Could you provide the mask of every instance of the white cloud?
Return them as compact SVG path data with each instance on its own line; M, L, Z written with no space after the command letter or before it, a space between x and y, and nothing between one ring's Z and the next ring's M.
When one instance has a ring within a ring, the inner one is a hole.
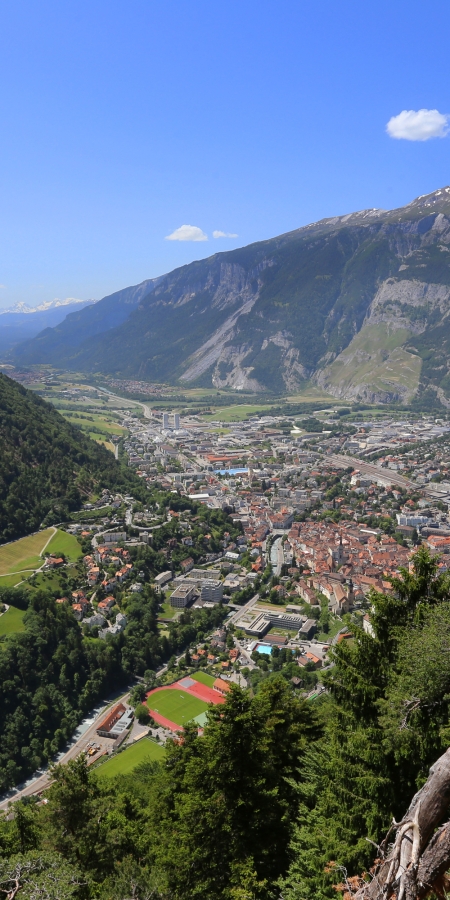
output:
M6 289L6 285L2 284L0 284L0 289Z
M442 114L437 110L421 109L417 111L411 110L403 110L399 115L391 117L385 128L389 136L396 139L403 139L411 141L426 141L433 138L441 138L446 136L449 130L449 116Z
M233 233L228 233L218 230L214 230L213 233L213 238L217 239L220 238L237 238L238 236L237 234Z
M176 241L207 241L208 239L207 235L199 227L190 225L182 225L169 235L165 237L165 240Z

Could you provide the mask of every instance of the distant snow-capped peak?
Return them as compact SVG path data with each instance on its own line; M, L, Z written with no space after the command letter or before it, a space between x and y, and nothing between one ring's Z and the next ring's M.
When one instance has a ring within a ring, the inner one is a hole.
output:
M23 302L18 302L12 307L8 309L0 310L0 315L8 313L30 314L55 308L78 304L90 304L95 302L95 300L88 300L86 301L74 298L67 298L63 300L56 298L54 300L41 302L38 306L32 307Z

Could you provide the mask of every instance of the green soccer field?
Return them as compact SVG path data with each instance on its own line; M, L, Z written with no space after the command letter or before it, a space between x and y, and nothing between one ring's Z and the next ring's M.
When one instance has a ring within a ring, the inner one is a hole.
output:
M184 691L177 688L158 691L151 694L147 700L147 705L161 715L178 725L183 725L208 709L208 704L200 699Z
M204 672L200 671L190 676L193 679L211 688L213 688L216 679L212 676Z
M160 761L164 756L165 752L164 748L155 742L146 738L142 738L133 745L107 761L96 769L96 774L102 778L111 778L119 775L131 773L138 765L144 762L151 761Z

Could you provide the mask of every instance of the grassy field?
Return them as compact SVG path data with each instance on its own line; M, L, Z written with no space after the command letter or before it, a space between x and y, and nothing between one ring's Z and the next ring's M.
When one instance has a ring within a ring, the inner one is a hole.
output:
M14 607L10 606L6 613L0 616L0 636L2 636L24 631L25 627L23 623L24 611L18 609Z
M154 710L171 721L182 726L201 713L208 709L208 704L194 696L180 689L169 689L151 693L147 700L147 704L149 708Z
M43 589L43 590L58 591L62 597L67 590L67 585L63 589L61 585L61 580L63 573L70 579L77 576L77 571L75 566L69 566L56 570L45 570L36 574L33 579L33 583L26 586L29 590L37 591ZM32 573L27 573L28 577Z
M95 431L95 433L121 435L125 433L125 428L107 416L76 413L65 410L62 407L60 410L61 414L73 424L78 425L85 431Z
M176 607L172 607L168 600L161 604L161 608L158 614L158 618L165 619L172 619L176 617L179 611Z
M259 405L259 406L245 404L226 407L218 407L214 412L202 414L202 418L207 421L212 420L226 422L237 422L246 420L250 416L266 412L269 406Z
M17 573L13 575L8 575L0 576L0 588L7 588L15 586L33 574L34 569L30 570L25 570L21 572Z
M90 437L94 439L97 443L102 444L107 449L114 454L115 450L114 444L113 444L109 441L99 438L95 435L90 434Z
M315 636L318 641L327 643L331 641L334 636L342 629L343 625L342 621L332 618L330 622L329 629L328 633L321 631Z
M46 552L58 554L64 554L68 562L76 562L82 555L82 550L80 544L75 536L69 534L59 529L48 545Z
M200 671L190 676L192 679L197 681L207 686L212 688L216 679L206 673Z
M108 760L96 770L99 777L104 778L111 778L132 772L139 764L152 760L159 761L164 758L165 752L163 747L155 742L147 738L142 738L130 747Z
M40 554L53 533L53 529L49 528L41 532L21 539L12 543L4 545L0 547L0 575L10 574L28 568L37 568L43 563Z

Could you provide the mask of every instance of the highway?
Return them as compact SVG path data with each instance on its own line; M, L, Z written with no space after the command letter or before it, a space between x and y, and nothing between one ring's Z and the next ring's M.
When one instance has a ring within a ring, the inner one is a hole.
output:
M144 411L144 417L149 419L153 418L152 417L151 411L149 406L140 401L134 400L129 400L130 404L138 405L142 407ZM96 390L100 392L103 392L112 397L123 402L127 398L121 397L106 389L95 386L87 385L88 388L89 386L92 390Z

